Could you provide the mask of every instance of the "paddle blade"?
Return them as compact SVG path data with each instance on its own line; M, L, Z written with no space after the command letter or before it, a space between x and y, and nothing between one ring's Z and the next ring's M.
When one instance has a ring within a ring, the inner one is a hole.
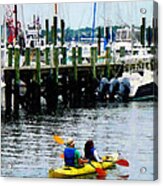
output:
M98 176L106 176L107 174L108 173L104 170L100 168L96 168L96 173L98 173Z
M127 160L123 159L120 159L116 161L116 164L127 167L129 167L129 162Z
M54 137L53 135L53 139L59 144L63 145L64 144L64 140L59 136L55 135Z
M60 154L60 156L59 157L63 159L64 159L64 154Z

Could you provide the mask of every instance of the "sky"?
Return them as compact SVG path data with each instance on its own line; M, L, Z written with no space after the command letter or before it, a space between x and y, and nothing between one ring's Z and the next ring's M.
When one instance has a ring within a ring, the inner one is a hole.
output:
M99 1L97 4L97 10L96 14L95 25L98 26L122 25L126 23L130 25L133 24L140 27L141 21L141 17L147 17L147 25L152 25L153 5L153 0L136 0L138 1L116 2L110 2L108 1L104 3ZM93 8L94 4L91 2L86 3L86 2L81 3L77 2L78 3L58 3L58 15L60 19L64 19L66 27L70 27L74 29L82 28L87 26L92 27L93 17ZM33 13L39 16L43 29L45 26L45 19L49 19L51 26L52 24L52 19L54 15L54 4L26 4L18 5L18 14L19 20L24 20L25 24L26 25L32 22ZM142 14L140 10L142 9L146 9L146 13ZM0 14L5 13L2 11L0 11ZM0 9L2 10L2 5L0 5ZM1 19L2 20L3 15L0 15Z

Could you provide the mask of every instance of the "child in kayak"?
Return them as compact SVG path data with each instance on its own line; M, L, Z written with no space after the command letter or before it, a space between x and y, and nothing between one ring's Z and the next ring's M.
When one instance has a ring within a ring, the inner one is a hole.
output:
M94 160L92 161L102 162L102 160L99 156L95 148L94 149L94 144L92 140L88 140L85 144L84 153L85 151L85 158L91 160L89 161Z
M70 166L78 168L78 167L82 167L84 163L86 163L90 160L84 159L82 159L80 153L75 147L75 140L74 142L73 138L69 138L66 144L66 147L64 151L64 158L65 164L66 166Z

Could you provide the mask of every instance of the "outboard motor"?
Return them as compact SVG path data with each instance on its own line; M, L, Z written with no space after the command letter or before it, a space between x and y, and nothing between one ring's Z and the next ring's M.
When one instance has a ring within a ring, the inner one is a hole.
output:
M115 100L115 96L118 92L120 83L119 83L118 79L114 78L113 77L110 81L109 92L109 99L110 101L114 101Z
M118 98L123 102L129 101L128 100L128 99L130 91L130 83L128 78L123 78L121 82L120 83L118 93Z
M100 81L98 89L98 92L101 100L105 100L106 98L106 96L109 90L109 82L107 78L105 77L103 77Z

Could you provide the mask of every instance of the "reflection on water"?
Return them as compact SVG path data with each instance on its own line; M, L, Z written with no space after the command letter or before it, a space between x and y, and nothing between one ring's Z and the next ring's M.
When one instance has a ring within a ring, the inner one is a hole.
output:
M95 108L89 109L66 109L54 116L50 115L37 115L39 116L28 115L23 111L21 111L20 120L13 120L6 122L2 121L1 142L2 151L1 153L2 167L1 172L3 176L32 177L47 177L48 170L50 167L57 168L62 166L64 160L60 158L65 146L56 144L53 140L53 135L59 135L65 140L70 136L74 137L76 141L76 147L82 152L85 141L90 138L94 140L96 148L99 152L101 156L118 151L130 162L130 167L126 168L118 165L116 169L111 170L107 170L107 175L105 179L132 179L149 180L153 179L153 110L153 106L157 103L149 102L131 102L133 103L121 104L100 105ZM96 174L80 177L80 178L97 179ZM143 173L139 172L142 167L145 167L147 171Z

